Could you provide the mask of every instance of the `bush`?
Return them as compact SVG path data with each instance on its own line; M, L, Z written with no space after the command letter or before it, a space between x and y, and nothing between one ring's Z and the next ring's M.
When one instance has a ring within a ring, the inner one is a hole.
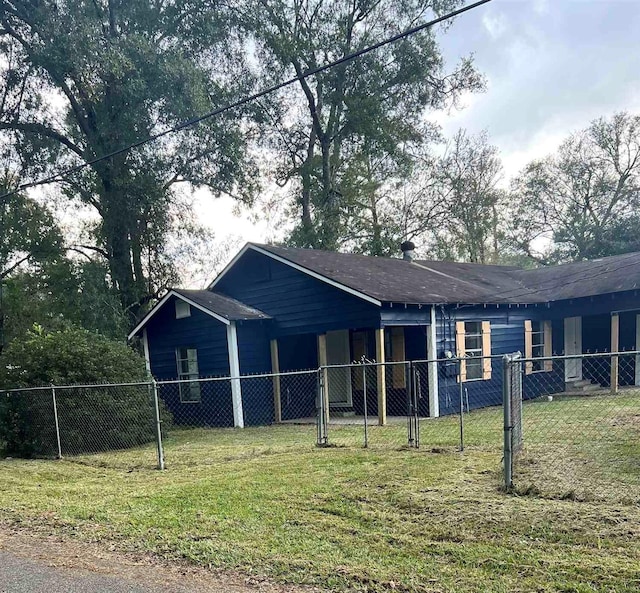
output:
M70 329L46 334L41 328L35 327L22 339L15 339L0 355L0 389L23 388L51 385L82 385L142 382L148 379L144 359L126 345L81 329ZM109 386L55 390L63 454L74 454L134 446L152 441L155 436L153 402L147 385L119 387ZM17 393L3 393L0 402L0 441L6 454L29 457L54 455L57 451L51 389L22 391Z

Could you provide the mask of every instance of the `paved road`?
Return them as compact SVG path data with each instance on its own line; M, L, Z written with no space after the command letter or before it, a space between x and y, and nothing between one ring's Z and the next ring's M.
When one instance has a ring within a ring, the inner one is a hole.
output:
M92 593L96 592L105 593L175 593L180 590L187 591L181 587L177 590L174 584L168 587L149 584L137 584L118 576L96 574L83 570L65 567L50 567L38 561L28 560L0 550L0 593Z

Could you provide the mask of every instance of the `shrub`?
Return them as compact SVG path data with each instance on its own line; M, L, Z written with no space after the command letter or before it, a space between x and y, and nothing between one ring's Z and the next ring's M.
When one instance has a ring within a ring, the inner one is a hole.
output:
M71 329L49 333L36 326L22 339L15 339L0 355L0 389L23 388L50 385L83 385L140 382L148 380L144 360L127 345L81 329ZM100 387L56 389L56 397L63 454L74 454L134 446L152 441L155 435L153 403L148 386L107 386ZM29 457L54 455L57 451L51 389L22 391L17 393L3 393L0 402L0 441L6 454Z

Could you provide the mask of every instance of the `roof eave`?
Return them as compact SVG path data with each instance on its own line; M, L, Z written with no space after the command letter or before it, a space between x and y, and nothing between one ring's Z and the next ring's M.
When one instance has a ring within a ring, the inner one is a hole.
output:
M137 335L166 303L173 295L199 310L221 322L226 325L230 325L232 320L226 317L212 311L176 291L172 289L154 306L127 336L127 340L130 340Z

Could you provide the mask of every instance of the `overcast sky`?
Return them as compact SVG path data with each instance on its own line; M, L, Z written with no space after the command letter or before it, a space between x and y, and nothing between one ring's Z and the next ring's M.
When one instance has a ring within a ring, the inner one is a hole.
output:
M473 53L477 67L487 78L486 93L465 97L461 110L434 116L449 137L462 126L473 133L487 130L493 143L500 149L505 168L505 179L513 175L529 161L553 152L563 138L573 131L585 127L592 119L622 110L640 112L640 0L495 0L488 4L460 16L440 41L447 62L452 65L462 57ZM233 216L231 201L203 199L200 204L203 219L211 220L219 238L234 234L239 244L245 241L261 241L278 236L268 223L254 224L246 219Z

